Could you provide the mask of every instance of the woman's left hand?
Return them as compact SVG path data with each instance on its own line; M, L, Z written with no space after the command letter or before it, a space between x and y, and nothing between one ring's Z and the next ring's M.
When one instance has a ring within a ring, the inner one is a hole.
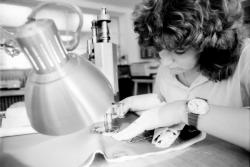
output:
M138 135L146 130L151 130L160 127L170 126L182 122L186 122L187 117L185 113L186 101L178 101L170 103L165 103L159 106L149 110L143 111L140 117L137 119L127 127L119 132L111 135L114 139L119 140L128 140Z

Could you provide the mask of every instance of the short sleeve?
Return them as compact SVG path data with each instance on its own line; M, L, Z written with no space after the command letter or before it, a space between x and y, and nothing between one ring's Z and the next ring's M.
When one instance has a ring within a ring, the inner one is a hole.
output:
M239 63L239 69L240 79L241 91L243 103L244 106L250 106L250 39L247 39L244 44L243 47Z

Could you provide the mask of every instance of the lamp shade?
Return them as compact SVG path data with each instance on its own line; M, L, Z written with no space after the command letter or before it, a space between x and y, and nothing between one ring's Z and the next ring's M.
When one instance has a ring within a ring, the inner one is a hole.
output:
M112 87L101 71L100 71L93 65L82 57L67 53L59 37L57 29L53 21L48 19L43 20L39 20L26 24L18 29L16 36L16 38L21 48L31 63L34 70L30 74L26 83L25 98L25 103L29 119L34 129L41 133L51 135L61 135L75 132L96 122L103 121L103 117L105 112L114 100Z

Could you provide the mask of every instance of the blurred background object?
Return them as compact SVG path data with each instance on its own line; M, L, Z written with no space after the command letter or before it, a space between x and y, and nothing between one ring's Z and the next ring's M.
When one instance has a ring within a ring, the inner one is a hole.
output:
M20 52L20 48L19 48L16 40L15 39L14 35L12 34L6 30L4 28L0 27L0 49L2 49L8 54L13 57L18 55Z

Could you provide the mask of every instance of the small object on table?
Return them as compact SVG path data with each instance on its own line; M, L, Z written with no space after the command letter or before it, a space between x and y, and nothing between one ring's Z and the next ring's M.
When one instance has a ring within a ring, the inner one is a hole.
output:
M107 111L104 116L104 122L98 123L96 123L93 127L91 131L93 133L103 134L104 133L113 133L118 131L120 126L119 125L117 122L117 118L124 118L124 116L121 112L123 103L112 103L112 105Z
M113 122L112 117L113 107L112 105L111 110L108 110L105 114L104 120L104 124L105 132L111 132L113 129L113 123L112 125Z
M163 148L167 148L171 146L177 139L180 133L180 130L173 128L167 127L163 127L165 128L159 128L155 129L154 136L153 135L152 145L153 143L156 147Z

